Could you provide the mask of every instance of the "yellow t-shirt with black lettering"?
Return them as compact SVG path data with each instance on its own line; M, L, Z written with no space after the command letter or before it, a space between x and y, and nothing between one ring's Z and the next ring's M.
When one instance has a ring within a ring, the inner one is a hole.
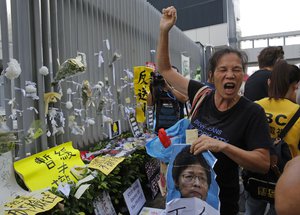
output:
M279 99L277 100L273 99L265 98L255 102L264 108L268 121L270 128L270 133L272 138L276 138L280 133L281 131L293 116L299 108L298 104L294 103L287 99ZM300 117L296 122L291 128L286 135L284 139L288 144L293 157L300 155L299 145L300 137Z

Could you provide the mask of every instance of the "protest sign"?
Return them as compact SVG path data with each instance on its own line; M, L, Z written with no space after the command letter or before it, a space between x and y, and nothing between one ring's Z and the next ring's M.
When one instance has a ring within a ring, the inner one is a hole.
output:
M173 199L172 201L168 202L166 207L165 214L172 215L188 215L186 214L192 215L196 214L203 215L220 215L220 212L216 209L214 208L206 202L198 198L194 197L192 198L181 198Z
M107 175L120 163L126 158L122 157L106 157L98 156L92 160L88 166L89 166L89 168L97 169L99 170L106 175Z
M146 119L146 114L147 98L148 94L150 91L149 87L150 85L151 72L153 72L153 68L148 67L144 66L137 66L135 67L134 68L134 90L136 98L136 119L138 123L143 123Z
M101 192L99 196L97 196L93 202L95 215L116 215L116 212L111 201L111 199L108 192L104 191L102 192Z
M75 177L71 174L70 169L74 166L83 166L85 165L81 159L80 154L78 150L73 148L72 142L68 142L49 149L20 160L14 163L14 167L16 171L21 177L24 181L25 185L32 191L38 190L51 187L57 187L61 183L65 183L69 181L77 181Z
M109 132L109 139L115 138L116 137L120 135L121 133L121 123L119 119L118 121L116 121L111 124L110 123Z
M160 177L160 167L159 160L152 158L145 164L145 169L148 181L149 182L152 195L152 198L154 198L157 194L159 190L158 182Z
M63 200L62 198L55 195L50 192L46 191L47 192L35 193L30 195L24 196L20 196L16 198L12 201L5 204L4 206L5 214L26 215L36 215L34 214L45 212L51 209L58 203Z
M206 202L218 211L220 205L218 196L219 192L219 188L215 180L216 176L214 172L213 167L217 159L208 151L203 152L196 155L190 153L190 145L186 144L174 144L172 147L172 155L168 166L167 175L167 197L166 199L167 203L174 199L181 198L185 198L196 197Z
M130 215L137 215L145 203L146 201L141 185L139 179L137 179L123 194L127 207L129 211Z

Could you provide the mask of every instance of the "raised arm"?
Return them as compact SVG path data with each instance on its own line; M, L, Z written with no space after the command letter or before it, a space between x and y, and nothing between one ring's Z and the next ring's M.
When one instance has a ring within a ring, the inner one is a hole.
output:
M162 10L162 16L160 22L160 31L158 44L157 51L157 60L158 70L163 77L177 90L181 93L186 96L188 95L188 86L189 80L181 75L176 70L172 68L170 61L169 54L169 32L175 23L177 18L176 9L172 6Z

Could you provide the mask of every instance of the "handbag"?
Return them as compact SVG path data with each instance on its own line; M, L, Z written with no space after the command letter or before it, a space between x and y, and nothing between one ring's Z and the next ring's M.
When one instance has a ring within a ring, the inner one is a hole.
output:
M243 170L242 175L244 186L245 188L251 196L256 199L263 200L267 201L273 204L274 200L275 189L276 183L282 172L286 163L292 158L288 145L283 139L287 133L294 124L298 119L300 115L300 107L281 132L277 138L273 140L273 145L270 150L270 168L267 174L262 174L254 173L249 171Z

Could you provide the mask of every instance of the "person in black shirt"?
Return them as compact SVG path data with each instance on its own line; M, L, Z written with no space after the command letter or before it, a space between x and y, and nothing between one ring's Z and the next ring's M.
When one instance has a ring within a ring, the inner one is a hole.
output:
M176 122L184 117L184 104L187 100L187 97L178 92L173 86L172 88L158 72L154 72L152 76L152 80L150 86L150 91L147 98L147 107L154 107L155 119L155 127L154 131L157 133L160 128L166 129L174 125Z
M275 63L280 59L283 59L284 55L284 50L283 52L282 46L272 46L265 48L259 53L258 58L259 70L258 70L248 78L245 84L244 96L251 100L252 101L256 101L266 97L268 97L268 80L271 76L271 72Z
M191 148L191 153L196 155L206 150L210 150L217 159L214 169L217 176L216 180L220 188L219 198L221 203L220 212L221 215L236 215L239 210L238 204L239 196L239 165L246 169L256 172L265 173L269 170L270 160L269 150L272 143L269 133L269 129L264 111L260 106L239 95L240 86L241 86L247 61L247 56L243 52L230 48L226 48L215 52L209 62L214 82L215 88L203 100L196 114L192 117L190 128L197 128L198 132L198 139L193 142ZM170 62L169 53L169 32L175 23L177 18L177 13L175 8L172 6L162 10L162 17L160 21L160 33L157 51L158 70L165 79L181 93L189 97L191 103L195 99L199 98L194 96L203 88L204 84L196 81L187 79L173 69Z

